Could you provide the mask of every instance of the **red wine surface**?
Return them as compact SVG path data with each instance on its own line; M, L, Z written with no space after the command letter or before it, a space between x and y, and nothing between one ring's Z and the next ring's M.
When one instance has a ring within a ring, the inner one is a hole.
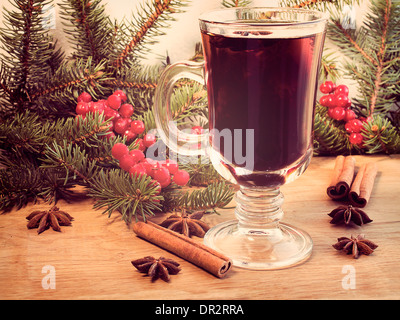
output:
M209 109L209 130L216 129L218 133L227 128L233 133L236 128L242 131L241 141L236 140L222 139L217 146L214 142L216 137L212 138L212 145L227 161L226 165L236 167L245 166L233 157L235 148L240 148L244 157L246 149L246 129L254 129L254 153L253 157L254 166L253 171L275 171L287 168L303 157L312 145L312 132L318 65L321 43L325 34L316 34L298 38L287 38L279 39L242 34L237 37L210 34L203 32L202 37L205 60L205 67Z

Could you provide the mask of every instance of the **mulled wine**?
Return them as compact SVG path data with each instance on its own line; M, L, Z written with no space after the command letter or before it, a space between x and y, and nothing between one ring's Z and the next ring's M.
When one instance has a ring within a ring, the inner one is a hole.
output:
M209 109L209 124L212 134L210 138L212 148L220 153L223 164L241 185L282 185L285 181L286 168L290 168L312 150L312 132L317 73L321 44L324 40L324 33L312 34L306 36L290 38L274 38L274 34L246 31L238 31L228 36L202 31L202 38L205 57L205 67ZM251 159L253 168L239 175L236 169L249 164ZM240 162L233 156L241 153L246 156L246 164L240 156ZM254 138L246 138L249 129L254 129ZM231 131L231 138L218 133ZM247 145L254 142L252 149ZM254 153L245 155L246 150Z

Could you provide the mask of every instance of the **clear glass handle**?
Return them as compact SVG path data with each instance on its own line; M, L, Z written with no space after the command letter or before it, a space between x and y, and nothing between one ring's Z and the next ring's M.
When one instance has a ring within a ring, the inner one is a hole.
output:
M155 97L153 111L159 135L166 145L173 151L182 155L191 156L206 155L207 145L207 140L208 134L206 129L204 134L193 134L179 129L173 119L171 108L171 97L173 93L174 87L178 80L185 78L193 80L198 82L204 84L203 68L204 66L203 62L182 61L174 64L166 68L162 74L158 83L155 93Z

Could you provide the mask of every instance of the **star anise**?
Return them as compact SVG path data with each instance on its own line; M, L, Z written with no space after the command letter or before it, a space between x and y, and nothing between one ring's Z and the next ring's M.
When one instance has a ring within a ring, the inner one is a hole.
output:
M152 282L160 278L167 282L170 280L170 275L176 275L181 269L176 261L167 258L161 257L157 259L151 256L146 256L146 257L132 261L131 262L133 266L137 268L139 272L143 273L147 273L147 275L151 277Z
M369 255L379 246L369 240L365 239L364 235L361 234L356 237L351 236L351 238L343 237L338 238L338 242L332 246L337 250L343 250L348 254L352 254L356 260L360 254Z
M174 214L165 219L160 225L167 228L180 233L190 238L193 235L199 237L204 237L205 233L211 228L204 222L200 220L203 217L204 213L203 211L198 211L193 213L189 215L184 211L179 215Z
M38 234L39 234L46 230L51 226L54 231L60 232L61 230L60 226L67 226L71 225L71 222L74 218L66 212L60 211L58 207L54 206L48 211L34 211L25 218L28 220L27 229L38 228Z
M352 222L360 226L363 224L369 223L373 221L368 216L364 211L351 205L347 205L349 206L340 206L338 207L328 214L332 219L330 223L335 224L341 223L343 222L346 224L350 224L350 222Z

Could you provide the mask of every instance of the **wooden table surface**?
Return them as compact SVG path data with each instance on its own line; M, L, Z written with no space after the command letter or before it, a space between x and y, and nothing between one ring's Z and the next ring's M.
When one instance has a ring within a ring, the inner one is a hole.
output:
M92 200L88 199L69 204L62 201L57 205L75 217L72 227L62 227L62 232L58 233L50 229L39 235L36 229L27 230L25 217L34 210L49 207L43 203L0 215L0 299L144 299L148 300L189 299L201 300L228 299L400 299L400 155L387 156L356 156L356 166L373 161L378 162L379 170L370 201L365 210L374 222L360 227L331 226L327 214L338 205L327 197L326 192L334 162L333 157L314 157L307 171L297 180L282 187L285 197L283 221L307 230L313 238L314 244L312 256L304 263L295 267L273 271L250 271L234 267L226 278L220 279L174 255L137 237L116 212L110 217L92 209ZM169 283L159 280L153 283L133 268L130 261L147 255L171 257L181 264L182 270L178 275L172 276ZM332 248L338 237L361 233L379 245L373 254L355 259ZM233 209L225 209L218 215L210 215L205 218L211 225L233 218ZM55 283L55 288L44 289L51 283ZM157 222L165 217L159 216L153 221ZM51 275L54 282L45 282Z

